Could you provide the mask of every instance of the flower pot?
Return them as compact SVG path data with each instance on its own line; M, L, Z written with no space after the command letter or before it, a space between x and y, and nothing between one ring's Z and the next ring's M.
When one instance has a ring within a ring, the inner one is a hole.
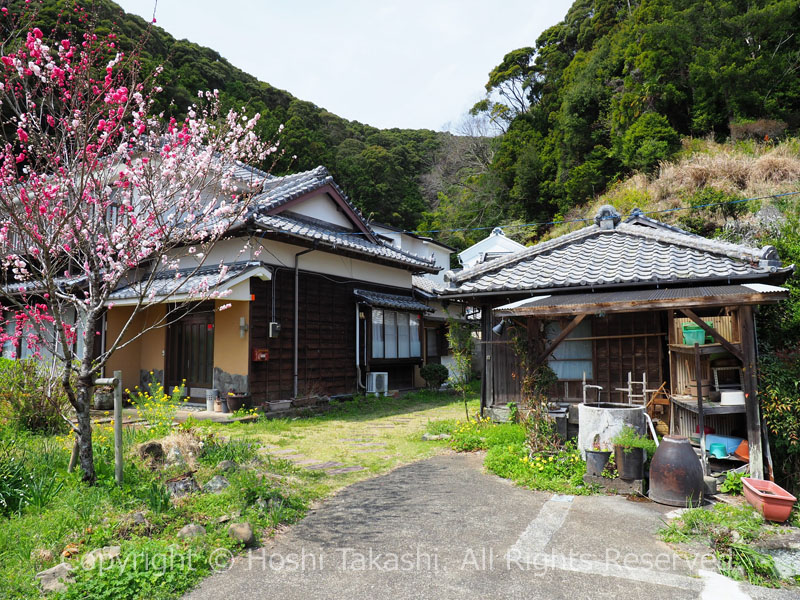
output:
M625 480L636 480L643 479L644 473L645 451L643 448L628 448L620 446L615 446L615 460L619 478Z
M114 395L113 390L99 389L94 392L93 401L94 409L100 411L109 411L114 409Z
M744 496L748 503L761 512L766 520L778 522L787 521L797 498L773 482L748 478L742 478Z
M230 412L235 412L246 406L247 401L248 397L242 394L236 394L234 395L227 395L227 402Z
M587 475L598 477L602 476L602 473L611 455L611 451L591 450L586 450L586 469Z

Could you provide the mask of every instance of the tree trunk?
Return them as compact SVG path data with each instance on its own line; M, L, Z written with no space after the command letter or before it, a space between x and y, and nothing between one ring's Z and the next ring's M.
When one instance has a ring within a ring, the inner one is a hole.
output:
M92 383L90 376L88 379L82 377L78 382L76 388L76 409L78 429L79 460L83 476L82 480L92 486L96 481L96 475L94 467L92 440L92 424L90 415Z

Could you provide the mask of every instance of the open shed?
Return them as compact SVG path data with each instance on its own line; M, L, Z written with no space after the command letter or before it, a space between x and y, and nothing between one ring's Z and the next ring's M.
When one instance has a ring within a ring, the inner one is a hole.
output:
M664 417L673 433L688 435L707 426L722 434L737 434L748 439L753 476L762 477L761 421L757 390L757 336L753 312L758 305L780 302L789 293L780 287L795 267L783 267L774 247L754 248L705 238L654 220L637 211L624 221L612 207L602 207L594 224L501 258L446 276L450 287L444 291L443 298L460 298L482 307L481 343L483 348L482 408L520 401L520 363L507 333L498 324L502 321L525 329L529 348L536 349L535 362L547 362L559 379L548 392L553 401L649 402L663 383ZM744 404L729 404L716 401L723 391L736 389L744 392ZM694 344L684 337L684 329L693 329Z

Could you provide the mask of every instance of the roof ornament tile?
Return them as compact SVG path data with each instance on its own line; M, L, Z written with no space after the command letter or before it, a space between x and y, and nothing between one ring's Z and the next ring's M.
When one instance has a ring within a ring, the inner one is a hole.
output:
M594 219L597 226L598 226L603 230L612 230L621 222L621 216L613 206L607 204L600 207L597 214Z
M502 228L500 227L496 227L492 230L491 235L494 236L504 236L504 232Z

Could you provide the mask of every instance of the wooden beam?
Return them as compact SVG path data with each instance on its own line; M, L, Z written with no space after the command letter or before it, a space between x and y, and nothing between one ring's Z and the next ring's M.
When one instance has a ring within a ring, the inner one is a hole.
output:
M681 308L680 310L682 313L705 331L705 333L709 334L729 352L742 362L744 362L744 357L741 351L736 346L726 339L717 331L702 320L689 308Z
M704 420L703 398L702 391L702 370L701 359L699 349L699 344L695 343L694 347L695 349L694 355L695 361L695 374L697 385L697 410L698 428L700 437L701 457L701 462L704 476L709 474L708 465L708 461L706 451L706 440Z
M642 300L619 302L610 301L558 306L522 307L513 309L495 310L494 315L502 317L548 317L571 316L584 313L620 313L667 309L677 310L683 308L714 308L746 305L775 304L789 297L787 292L766 293L754 293L739 295L704 296L689 298L683 298L652 300Z
M743 384L745 395L746 422L750 462L750 476L756 479L764 479L761 425L758 391L755 328L752 306L741 306L739 311L740 339L745 360L743 362Z
M541 364L564 340L583 320L587 315L586 313L575 316L573 319L559 334L537 359L537 364Z

